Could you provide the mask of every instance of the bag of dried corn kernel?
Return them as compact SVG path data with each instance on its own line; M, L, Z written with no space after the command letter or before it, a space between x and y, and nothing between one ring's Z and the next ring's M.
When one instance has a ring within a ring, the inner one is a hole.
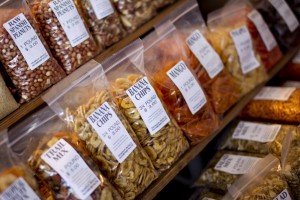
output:
M138 138L140 143L149 156L153 164L159 171L163 171L169 168L189 147L188 141L185 138L181 130L174 119L169 114L164 105L156 93L150 81L147 77L144 72L139 69L144 69L143 42L139 39L134 42L111 57L103 62L102 65L104 67L111 91L122 113L127 119Z
M28 102L29 101L37 96L49 87L63 78L65 74L61 67L57 63L51 54L46 43L43 38L35 22L25 1L21 0L17 1L11 0L3 2L0 6L0 12L5 14L1 17L0 24L0 60L3 64L8 74L19 92L21 98L20 103Z
M92 36L89 32L78 7L74 1L75 0L28 0L31 11L42 33L54 56L62 67L63 67L66 73L69 74L82 65L90 60L102 50L96 44Z
M156 89L158 94L164 102L172 115L178 123L192 144L198 143L211 134L218 128L220 121L219 116L215 114L212 107L194 74L190 67L189 59L179 34L171 23L166 23L144 38L145 52L145 71Z
M90 157L90 155L86 149L84 144L77 135L67 128L65 123L48 107L45 107L24 120L9 131L10 137L10 145L13 151L17 153L18 157L26 162L39 180L39 186L44 199L72 199L76 200L83 199L100 200L98 199L120 200L121 198L117 191L110 184L100 171L97 165Z
M51 89L43 98L48 104L68 125L81 139L89 151L92 158L97 162L100 169L109 180L116 188L124 199L133 199L147 187L159 176L147 154L140 145L137 138L130 125L125 118L115 102L111 93L109 90L107 81L102 67L95 61L91 61L83 66L82 74L75 79L67 82L62 82Z
M194 70L198 80L201 84L207 95L209 100L217 114L224 114L231 106L237 102L240 96L240 89L233 77L224 67L223 63L220 57L213 48L210 41L205 38L208 32L204 21L202 17L196 0L188 0L165 19L165 21L170 20L176 27L180 34L182 41L182 45L184 45L190 67ZM161 22L159 26L163 26L165 22Z

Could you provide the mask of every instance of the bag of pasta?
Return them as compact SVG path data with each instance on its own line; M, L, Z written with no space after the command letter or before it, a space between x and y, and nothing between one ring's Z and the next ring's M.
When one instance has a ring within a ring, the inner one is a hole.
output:
M237 180L231 186L228 190L228 192L222 200L259 200L266 199L270 200L274 199L287 199L291 200L294 199L290 191L289 187L285 178L282 172L278 158L274 157L274 156L269 154L269 155L262 159L253 167L251 171L245 174Z
M101 199L116 200L121 200L120 196L101 173L97 165L90 157L90 155L86 149L84 144L77 135L73 133L67 128L65 124L49 107L45 107L20 123L9 131L10 135L10 145L20 158L25 160L40 182L40 190L43 192L44 198L53 199L86 199L97 200Z
M189 147L188 141L185 138L181 130L174 119L168 113L145 74L145 73L139 70L144 68L143 55L143 46L142 41L139 39L134 42L113 56L103 62L102 65L106 71L106 76L109 82L110 89L121 111L131 125L140 143L149 156L153 164L158 170L163 171L171 166Z
M291 79L296 80L300 80L300 51L298 51L298 52L290 62L278 73L278 76L281 78Z
M80 76L80 78L58 84L49 91L43 98L50 106L68 125L81 139L90 153L92 158L97 162L100 169L109 180L116 188L124 199L133 199L147 187L149 186L152 181L156 179L158 175L147 154L140 145L136 136L130 126L114 101L112 96L108 89L108 85L102 68L96 61L91 61L85 65L86 71ZM56 91L60 91L59 95Z
M110 0L96 1L98 0L76 0L77 5L79 6L82 11L84 15L85 20L89 27L90 32L91 32L99 46L103 48L110 46L115 43L122 39L126 34L125 30L122 25L119 17L112 4Z
M143 39L145 50L144 54L145 58L145 69L146 73L156 88L158 94L165 103L169 110L193 145L203 140L203 138L212 134L219 127L219 118L213 110L211 104L207 100L207 98L189 65L189 59L178 33L173 25L169 23L165 23Z
M49 87L62 79L65 75L65 73L52 56L45 41L44 40L35 22L25 1L21 0L17 1L9 0L8 1L2 2L0 6L0 13L6 13L2 15L0 22L0 60L5 68L13 83L17 89L21 98L20 103L24 103L29 101L37 96Z
M184 45L184 49L187 55L188 63L196 75L198 80L203 87L214 109L217 114L223 114L235 103L236 103L240 96L240 89L231 74L226 70L220 57L211 46L210 41L205 38L208 32L198 7L198 4L196 0L189 0L168 16L165 20L170 20L176 27L182 40L181 45Z
M269 87L265 86L267 87L262 88L260 92L246 105L241 114L243 118L250 119L264 120L273 121L281 123L298 124L300 123L300 90L293 87Z
M242 96L246 94L267 78L266 71L259 55L254 48L249 29L247 27L247 20L240 16L244 11L244 9L239 9L234 6L228 5L222 9L215 11L208 16L208 27L210 32L207 35L213 46L217 52L221 57L226 69L230 72L235 79L236 83L240 86L241 94Z
M41 196L39 191L38 184L30 170L21 162L17 158L10 149L8 144L8 140L6 130L0 132L0 157L1 161L0 166L0 199L3 200L29 199L32 200L40 200Z
M202 187L207 187L215 190L221 193L226 193L228 188L232 184L242 175L250 171L253 166L265 155L261 154L253 154L241 152L225 151L219 151L212 159L202 173L194 185Z
M93 38L89 32L81 14L78 9L78 5L75 4L74 0L28 0L28 3L42 33L54 56L62 67L63 67L66 73L69 74L79 67L87 62L97 55L100 49L97 46Z

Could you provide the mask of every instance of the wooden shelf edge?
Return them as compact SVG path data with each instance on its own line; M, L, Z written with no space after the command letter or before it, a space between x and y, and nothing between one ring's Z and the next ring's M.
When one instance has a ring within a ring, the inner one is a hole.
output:
M201 142L201 143L191 147L171 168L161 174L159 178L155 181L140 195L139 195L137 199L146 200L150 200L154 198L170 181L174 179L177 174L193 159L221 132L240 112L253 97L260 91L262 87L280 71L297 52L300 48L300 43L298 46L290 50L276 65L269 73L269 76L267 80L260 84L254 89L245 96L241 98L237 104L233 106L223 119L222 123L219 128L219 130Z

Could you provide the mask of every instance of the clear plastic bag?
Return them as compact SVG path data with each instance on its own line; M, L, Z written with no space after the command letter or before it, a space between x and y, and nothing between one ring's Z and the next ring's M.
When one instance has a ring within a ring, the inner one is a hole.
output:
M52 56L35 22L25 1L17 1L9 0L0 5L0 9L1 13L5 13L0 20L0 59L17 89L21 98L20 103L28 102L29 101L37 96L49 87L60 80L65 76L65 73Z
M63 118L68 125L81 139L90 153L92 158L97 162L100 169L104 174L116 188L124 199L133 199L145 189L154 180L158 177L158 175L148 156L138 142L136 136L130 126L114 101L112 96L108 89L108 85L102 67L95 61L91 61L84 66L86 70L76 79L64 83L58 84L46 94L43 98L50 106L53 110ZM56 93L60 90L60 94Z
M102 65L106 70L106 76L110 84L111 91L121 111L131 125L132 128L135 132L142 146L149 156L156 168L161 171L168 169L189 147L189 145L182 132L173 118L169 116L169 114L164 107L144 72L138 70L144 68L143 55L143 45L141 40L136 40L136 41L107 60L104 61Z
M29 5L37 23L45 39L58 63L62 66L67 74L69 74L82 65L89 61L101 51L88 30L84 22L80 12L78 12L78 7L73 0L64 0L60 1L56 0L29 0Z
M174 26L166 23L155 31L150 34L143 40L145 47L145 69L146 73L151 80L159 95L166 105L171 113L190 141L193 144L199 143L204 138L212 134L218 127L220 122L219 118L215 113L211 105L203 91L193 72L190 67L190 60L186 52L179 35ZM190 106L194 104L195 102L196 106ZM184 84L180 82L185 81Z

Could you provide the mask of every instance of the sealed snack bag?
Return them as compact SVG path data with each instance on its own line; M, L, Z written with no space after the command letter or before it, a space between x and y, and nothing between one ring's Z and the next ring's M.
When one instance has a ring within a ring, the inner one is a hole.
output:
M300 89L292 87L269 87L265 86L267 87L262 88L260 92L248 103L242 111L241 115L245 118L265 120L286 123L299 124L300 120Z
M222 200L259 200L266 199L270 200L285 199L290 200L294 199L290 191L289 187L285 178L282 173L279 160L272 155L269 155L259 161L252 169L249 173L245 174L237 180L231 186L228 190L228 192Z
M134 42L113 56L103 62L103 66L106 70L106 76L110 84L111 91L122 113L127 119L138 138L140 143L149 156L153 164L158 170L162 171L170 167L189 147L188 141L185 138L181 130L173 118L169 114L165 108L165 106L161 101L150 82L145 73L141 71L144 67L143 44L139 39Z
M255 50L249 29L247 28L248 19L240 16L244 11L244 9L238 9L231 5L229 5L208 15L208 25L210 32L207 36L212 43L215 49L220 56L226 68L232 75L235 79L236 83L240 86L241 93L243 96L265 80L267 77L266 71L260 57Z
M240 89L231 74L226 70L220 57L213 48L210 43L206 38L208 32L198 7L197 0L188 0L188 1L168 16L165 20L170 20L176 27L182 40L181 45L184 45L184 51L186 52L189 66L194 70L198 80L203 87L214 109L217 114L223 114L235 103L236 103L240 96ZM176 50L172 50L177 54ZM162 23L161 26L165 26Z
M87 28L79 11L77 6L73 0L28 0L29 5L42 33L54 56L62 67L63 67L67 74L71 74L75 69L84 64L94 57L99 51L99 49Z
M28 102L29 101L37 96L49 87L60 80L65 76L65 73L52 56L35 22L25 1L20 0L18 1L11 0L3 2L0 6L1 13L6 13L1 17L0 24L0 60L2 63L11 79L18 90L21 98L20 103Z
M120 40L124 37L126 33L120 20L118 15L113 6L110 0L96 1L98 0L75 0L81 9L84 14L85 20L89 27L90 31L96 40L99 46L103 48L110 46Z
M108 89L108 85L102 67L94 61L86 64L87 70L77 79L57 85L47 94L43 97L57 114L63 118L68 125L81 139L90 153L92 158L97 162L100 169L109 180L116 188L124 199L133 199L145 189L152 181L156 179L158 175L146 152L141 147L136 136L130 126L114 101L112 96ZM56 93L60 90L60 94Z
M144 38L145 52L145 70L155 87L159 96L160 96L177 122L193 145L204 139L203 138L212 134L219 127L219 118L213 110L211 105L201 87L189 65L189 58L185 51L185 48L174 26L168 22L159 27L156 30Z
M289 79L296 80L300 80L300 51L298 51L298 52L290 62L278 73L279 77Z

